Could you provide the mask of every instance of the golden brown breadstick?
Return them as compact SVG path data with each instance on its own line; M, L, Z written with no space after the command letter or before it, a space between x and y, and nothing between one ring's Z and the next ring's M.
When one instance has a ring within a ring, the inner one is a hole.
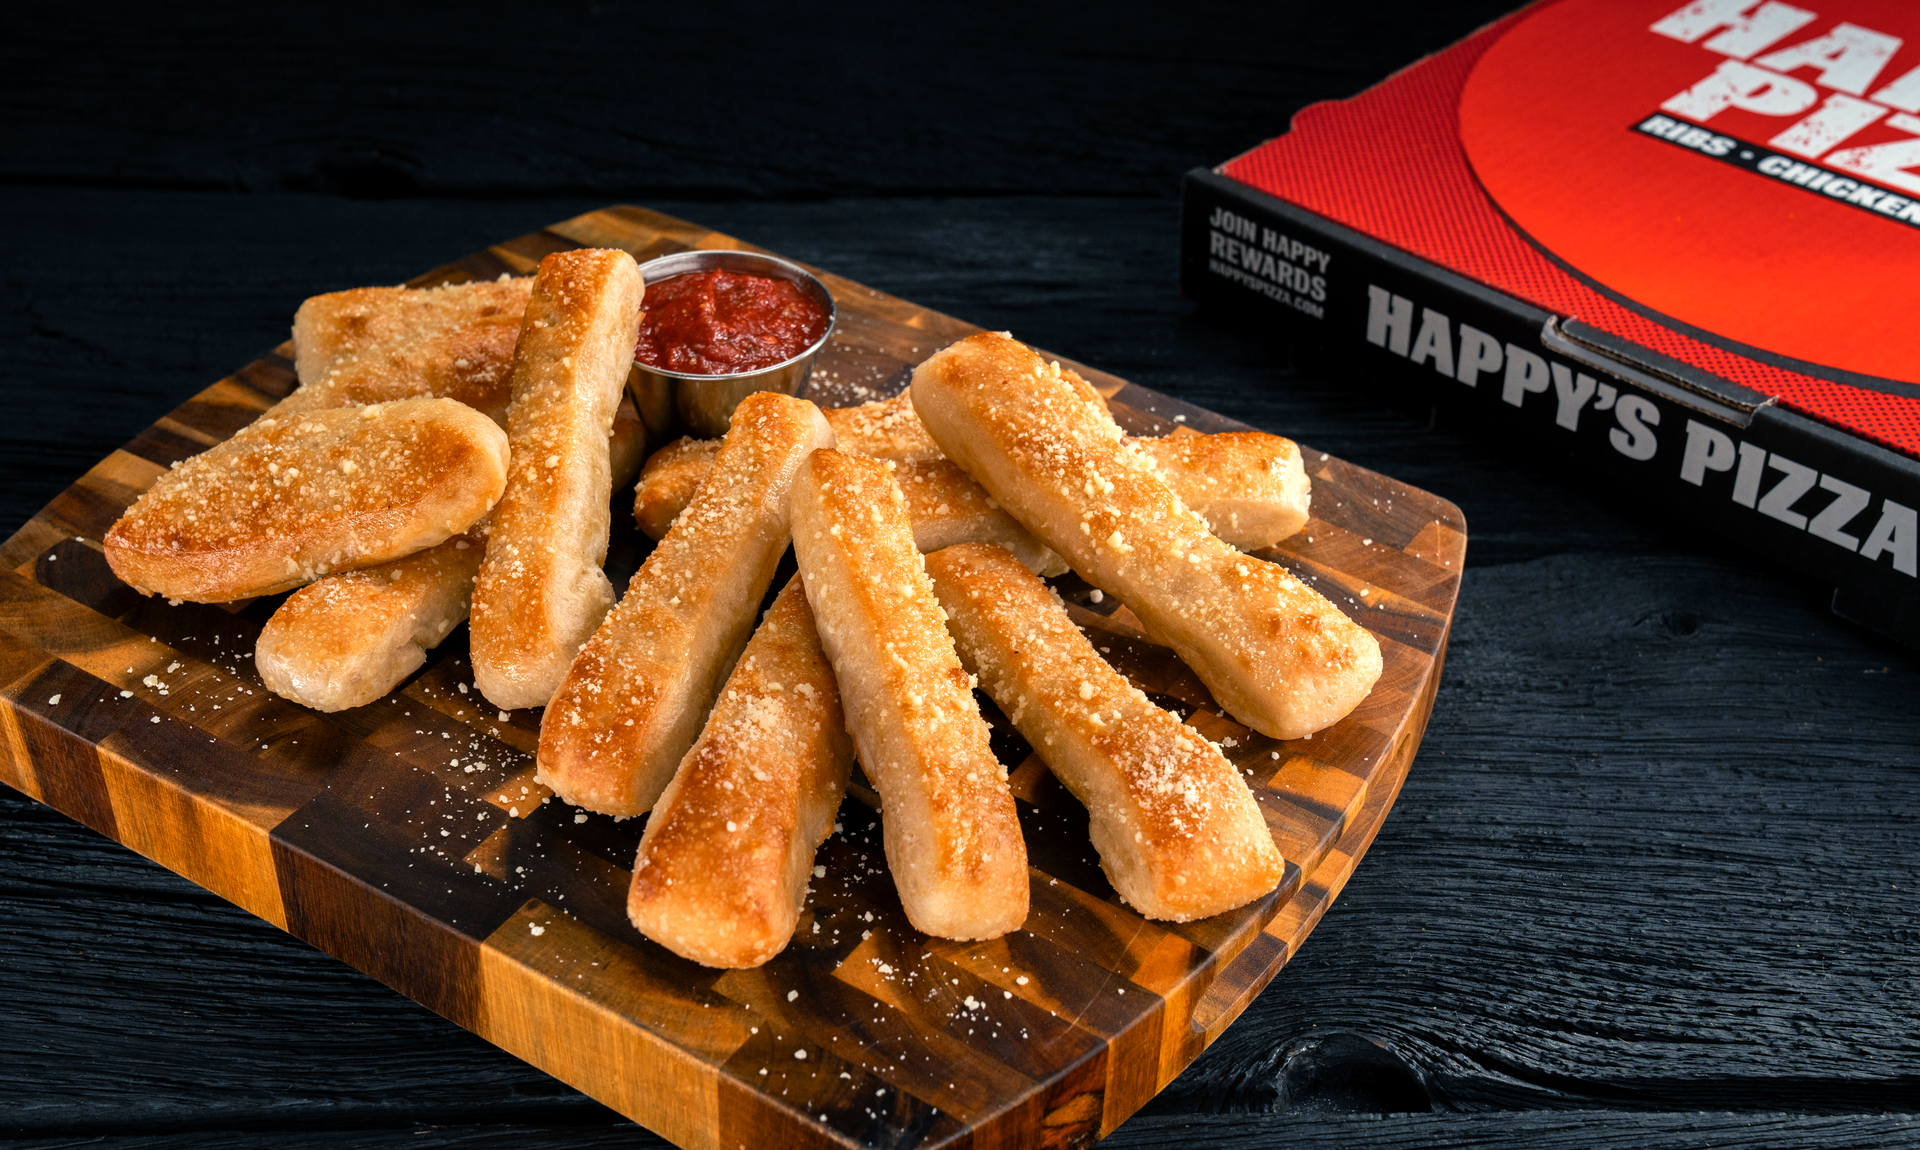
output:
M852 758L835 681L819 642L799 578L781 592L746 646L692 749L686 754L652 812L639 846L627 905L629 918L641 932L685 958L716 968L758 967L785 947L793 934L817 848L830 832L848 780Z
M887 399L846 408L830 408L823 411L835 433L837 449L845 453L904 462L939 458L943 455L913 411L909 397L903 392Z
M991 754L988 731L950 638L904 512L904 497L881 462L823 450L812 455L794 482L791 500L795 552L823 646L833 667L859 760L882 797L885 851L906 914L916 929L956 940L993 938L1021 926L1028 909L1026 851L1004 767Z
M452 324L397 337L361 353L336 361L321 375L304 384L266 414L279 417L301 411L372 403L428 395L454 399L477 409L504 426L510 397L512 355L522 321L520 315L506 315Z
M905 462L936 461L945 456L914 412L909 388L890 397L851 407L825 409L825 413L836 434L836 449L848 454ZM1068 369L1061 369L1061 375L1081 396L1106 411L1106 399L1082 377Z
M1240 906L1272 890L1284 875L1284 863L1248 785L1214 744L1153 703L1105 662L1070 618L1055 594L1003 548L970 543L928 555L928 569L962 660L1061 782L1089 809L1091 839L1118 894L1148 918L1186 922Z
M658 450L646 461L635 489L634 516L643 533L655 540L663 539L675 519L692 500L720 448L720 440L701 440L683 437Z
M514 355L512 401L508 419L513 458L506 491L493 518L487 549L474 589L471 632L474 679L487 699L505 710L546 704L577 650L599 624L614 598L603 568L608 543L611 484L609 438L630 366L643 289L636 263L624 250L584 249L546 255L536 274Z
M1189 508L1200 514L1219 538L1242 550L1257 550L1274 544L1300 530L1308 518L1310 486L1297 446L1289 440L1263 432L1200 433L1182 425L1166 436L1130 438L1126 441L1151 458L1160 476ZM1059 375L1077 393L1110 414L1105 398L1076 372L1060 368ZM1047 365L1050 372L1059 366L1055 360Z
M1160 476L1188 507L1200 514L1219 539L1248 552L1271 546L1301 530L1309 518L1310 486L1299 449L1290 439L1260 432L1199 433L1182 427L1166 437L1127 439L1155 463Z
M966 542L993 543L1007 548L1032 570L1045 577L1063 574L1067 569L1065 562L1007 514L979 485L951 460L943 459L893 465L893 474L905 497L905 506L917 549L924 553Z
M1062 378L1084 398L1104 411L1109 411L1106 397L1075 371L1063 367L1060 372Z
M699 493L632 579L622 599L573 660L542 721L536 776L570 803L620 818L643 813L652 806L697 735L713 700L753 627L754 617L789 538L787 495L796 471L810 452L832 443L832 433L813 403L773 392L749 395L734 411L730 430Z
M383 696L425 662L425 652L434 648L469 614L473 582L486 547L485 519L467 532L437 546L379 566L324 577L295 592L271 617L256 643L256 662L264 684L273 692L321 711L335 711L368 703ZM623 403L609 446L616 485L636 472L644 431L629 404Z
M1247 556L1216 538L1134 449L1034 352L1006 335L984 332L943 349L916 369L912 391L917 411L935 439L1026 527L1065 558L1078 574L1131 607L1151 637L1173 648L1234 718L1273 738L1294 739L1324 728L1349 713L1369 692L1383 668L1378 641L1324 598L1280 567Z
M609 438L609 458L610 488L617 491L636 480L644 459L648 432L630 397L623 398L616 410Z
M142 593L203 602L228 601L287 590L326 574L384 563L437 544L470 527L500 498L507 467L507 437L485 416L450 399L424 398L363 407L309 412L282 419L263 418L227 440L163 473L107 533L104 552L116 575Z
M496 318L518 320L525 309L532 279L503 277L498 280L449 285L428 289L396 287L362 288L310 297L297 310L293 327L297 377L304 385L319 381L342 361L398 339L411 339L444 327Z
M476 528L436 546L386 564L323 578L291 594L263 627L256 646L256 663L265 686L274 693L321 711L332 712L377 701L426 661L426 651L438 645L468 614L472 582L484 550L484 528Z

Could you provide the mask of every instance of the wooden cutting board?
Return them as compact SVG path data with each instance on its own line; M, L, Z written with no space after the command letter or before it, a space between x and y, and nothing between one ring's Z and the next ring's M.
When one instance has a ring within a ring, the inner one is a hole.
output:
M1466 525L1452 503L1307 449L1314 515L1303 532L1263 555L1306 579L1381 639L1386 673L1351 717L1310 739L1278 743L1225 719L1189 670L1138 632L1129 613L1070 576L1055 582L1085 629L1135 683L1221 745L1243 769L1290 864L1280 889L1244 909L1185 926L1145 921L1120 902L1098 869L1082 812L989 703L997 753L1010 767L1031 857L1031 914L1022 931L985 944L930 939L906 925L884 865L877 820L857 785L817 862L822 865L793 945L762 969L719 973L679 959L635 933L623 915L629 869L643 824L575 813L532 781L537 712L500 713L473 691L463 627L387 700L326 716L267 694L252 667L253 641L279 599L210 606L143 599L111 576L99 539L163 469L231 435L295 386L287 345L198 394L89 471L0 548L0 779L320 948L686 1147L837 1146L1082 1146L1112 1130L1181 1072L1274 977L1342 889L1400 790L1431 710L1459 585ZM817 362L811 395L825 406L862 402L898 391L912 365L975 327L823 272L839 304L839 328ZM614 206L505 243L418 278L416 286L530 271L544 253L576 246L622 247L643 259L686 249L751 246L644 209ZM1075 364L1110 400L1116 419L1133 434L1240 429L1244 425ZM620 492L610 567L618 587L650 546L631 526Z

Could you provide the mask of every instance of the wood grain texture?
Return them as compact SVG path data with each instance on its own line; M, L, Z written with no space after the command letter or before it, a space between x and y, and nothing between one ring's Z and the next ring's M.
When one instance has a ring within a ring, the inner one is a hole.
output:
M926 939L905 926L881 866L874 818L849 806L793 948L765 969L719 973L694 967L639 939L620 912L638 826L572 817L531 781L531 718L501 722L470 693L462 643L443 646L426 670L379 704L323 717L264 694L246 661L265 603L168 607L127 594L103 567L97 537L161 469L231 432L293 386L285 358L275 355L212 387L96 466L0 549L9 784L128 844L687 1146L1084 1143L1117 1127L1216 1038L1282 966L1338 894L1401 788L1432 705L1465 546L1464 522L1446 502L1312 451L1316 515L1300 539L1268 553L1380 635L1389 668L1367 703L1317 739L1275 744L1220 716L1187 670L1137 635L1123 612L1068 585L1082 621L1142 687L1177 707L1242 766L1294 865L1280 891L1241 910L1185 926L1146 923L1120 903L1091 862L1083 821L1002 720L995 751L1014 763L1035 870L1032 913L1023 932L980 945ZM830 275L844 318L817 371L813 394L824 403L855 402L898 389L915 360L971 327ZM525 271L546 252L574 245L621 246L638 254L738 242L640 209L614 208L573 219L420 277L418 284ZM1134 434L1237 424L1082 367Z

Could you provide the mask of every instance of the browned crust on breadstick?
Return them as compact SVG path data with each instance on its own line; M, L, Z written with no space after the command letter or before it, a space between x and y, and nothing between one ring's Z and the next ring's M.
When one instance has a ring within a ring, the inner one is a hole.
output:
M1047 576L1065 574L1066 563L1006 513L976 481L951 460L943 459L894 465L893 475L904 495L916 546L923 554L962 543L992 543L1005 547L1036 573Z
M1340 720L1364 699L1382 671L1379 642L1320 595L1280 567L1248 557L1215 537L1138 452L1123 443L1118 428L1095 411L1032 350L1003 334L982 333L945 348L916 369L913 387L916 409L941 446L1034 534L1062 555L1078 574L1130 606L1153 638L1173 648L1235 719L1282 740L1302 737Z
M636 263L624 250L584 249L547 255L536 273L514 356L512 402L508 416L513 461L474 590L471 633L474 676L483 694L498 707L509 709L544 705L565 674L569 663L611 606L614 593L602 569L609 539L611 480L608 440L629 372L643 289Z
M1236 908L1271 891L1284 875L1284 862L1245 779L1211 742L1150 701L1101 658L1051 590L1001 547L971 544L931 553L927 566L963 662L1059 779L1089 810L1091 840L1118 894L1148 918L1185 922Z
M882 797L886 856L909 921L925 933L956 939L991 939L1021 926L1028 909L1026 852L1004 767L991 754L989 736L914 543L899 488L881 462L823 450L812 455L795 480L791 499L794 547L823 646L832 664L859 759Z
M700 731L702 721L752 629L755 613L789 540L787 493L804 458L832 441L832 433L812 403L776 393L757 393L741 401L712 470L693 501L632 579L620 603L579 652L543 717L536 776L570 803L621 818L642 813L651 808Z
M447 326L501 318L517 321L525 309L532 279L521 277L420 289L397 287L358 288L309 298L297 309L293 326L297 378L304 384L316 383L344 360L397 340L412 339Z
M105 536L105 555L118 576L143 593L202 602L228 601L286 590L332 572L381 564L441 542L473 525L501 495L507 468L507 436L481 414L452 400L426 398L262 420L160 476Z
M710 469L722 442L718 439L704 440L683 437L658 450L646 461L635 489L634 515L643 533L656 541L665 537L673 522L691 501Z
M836 449L848 454L905 462L943 458L943 454L913 411L910 398L903 392L889 398L852 407L825 409L824 413L835 433Z
M714 968L758 967L784 948L793 934L817 848L830 832L849 776L853 756L833 675L819 642L801 584L797 577L781 592L746 646L692 749L688 751L652 813L638 849L627 906L630 919L638 930L683 957Z
M608 445L611 490L619 490L634 482L640 471L644 459L648 431L629 395L621 400L616 410Z
M823 409L836 434L836 449L844 453L905 463L935 461L946 457L914 412L909 388L888 398L850 407ZM1061 369L1061 375L1080 395L1106 412L1106 398L1082 377L1068 369Z
M1311 489L1298 446L1286 438L1261 432L1200 433L1182 427L1166 437L1127 439L1154 462L1161 476L1188 507L1199 513L1219 539L1248 552L1271 546L1301 530L1309 516Z
M512 357L522 321L518 314L463 322L403 336L334 363L324 374L306 383L268 412L279 417L300 411L382 402L428 394L459 400L505 425L510 395Z
M438 545L386 564L323 578L291 594L263 627L256 646L256 664L266 687L278 695L328 713L363 705L381 698L425 662L426 651L438 645L468 614L472 583L484 550L484 530L477 527Z

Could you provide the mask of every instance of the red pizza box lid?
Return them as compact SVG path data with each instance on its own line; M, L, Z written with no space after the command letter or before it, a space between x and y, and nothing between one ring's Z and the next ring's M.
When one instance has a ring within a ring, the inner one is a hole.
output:
M1291 131L1226 163L1222 174L1505 293L1774 399L1784 406L1892 449L1920 458L1920 318L1910 287L1920 276L1920 7L1909 0L1828 0L1819 11L1772 0L1544 0L1497 22L1349 100L1312 105L1295 116Z

